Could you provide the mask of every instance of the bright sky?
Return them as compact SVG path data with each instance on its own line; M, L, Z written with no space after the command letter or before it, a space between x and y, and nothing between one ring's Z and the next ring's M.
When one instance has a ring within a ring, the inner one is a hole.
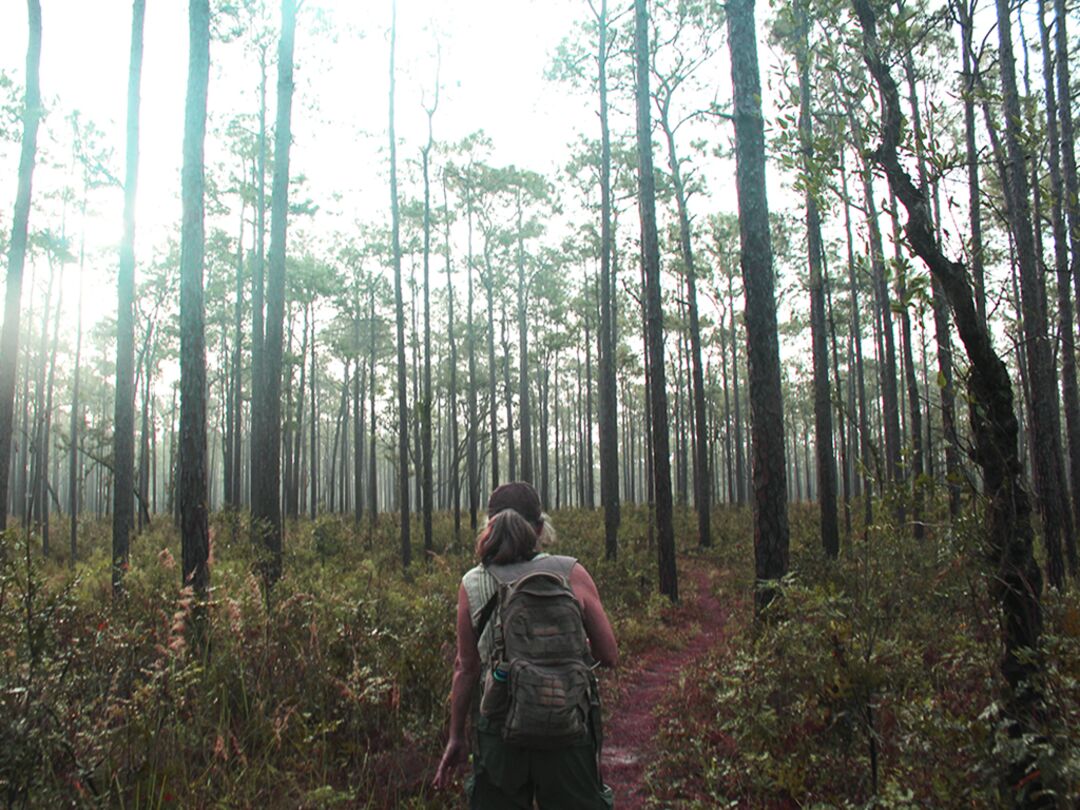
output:
M542 77L559 42L590 12L586 0L398 0L397 127L403 193L419 193L406 178L428 133L421 100L434 88L436 39L441 47L441 95L435 125L435 139L453 142L480 128L493 140L492 163L520 165L552 176L568 160L568 145L580 135L599 136L594 100ZM321 208L314 222L290 223L290 244L307 228L316 239L352 230L359 221L389 220L386 142L390 1L304 0L298 26L293 124L292 174L308 178L305 187L293 191L293 199L310 196ZM60 150L48 131L65 132L64 117L74 108L102 129L113 150L112 171L122 177L131 14L131 0L43 0L42 90L47 103L57 102L38 142L43 153ZM143 71L136 255L141 267L177 233L180 218L179 183L187 60L187 3L182 0L147 0ZM233 116L258 112L258 62L242 42L211 44L210 115L207 162L222 180L239 168L214 130L222 131ZM98 214L88 229L89 272L86 317L91 322L115 313L115 247L121 232L122 192L118 188L97 197ZM19 0L6 0L0 39L0 67L21 85L26 47L26 6ZM699 219L715 209L734 209L733 162L709 158L695 161L706 173L712 199L692 198L692 211ZM41 194L66 182L56 169L40 163L35 176L35 208L30 227L57 226L58 205L43 201ZM17 144L0 145L0 228L10 221L17 164ZM727 53L719 52L703 77L723 100L731 95ZM690 137L704 135L714 147L730 145L730 124L712 122L682 134L685 155ZM781 179L770 169L770 194L775 209L782 202ZM274 120L276 69L270 66L268 121ZM280 14L278 0L267 0L275 26ZM216 222L234 233L236 216ZM659 147L654 160L666 170L666 155ZM632 101L618 98L612 101L632 113ZM765 45L760 46L763 65L772 61ZM51 219L39 207L53 205ZM73 291L65 300L65 310L74 302ZM69 216L69 232L78 227Z
M566 145L578 130L595 126L588 102L542 79L552 52L586 4L560 0L456 0L400 0L398 11L398 99L399 171L407 172L428 132L420 98L434 88L436 33L441 44L441 99L435 122L435 138L452 141L483 127L494 143L493 161L551 172L566 159ZM362 3L349 0L306 0L298 23L292 154L293 173L309 177L303 193L314 198L326 213L344 212L336 227L348 228L356 218L377 217L387 206L385 126L387 114L390 2ZM42 92L47 102L60 101L48 125L62 131L66 113L75 108L105 131L105 141L115 149L112 170L122 177L131 4L125 0L43 0ZM181 0L147 0L143 71L136 253L141 260L177 228L180 212L178 196L187 58L187 4ZM240 43L213 43L211 53L210 128L222 128L234 114L257 112L258 65ZM25 3L6 0L0 35L0 66L21 85L27 37ZM117 190L88 240L91 251L113 245L120 236L121 193ZM9 145L2 158L1 219L10 221L18 145ZM223 161L230 172L236 164L208 137L208 162ZM42 165L35 177L36 193L60 182ZM268 119L273 121L275 75L271 67ZM49 137L43 130L40 146L49 149ZM276 24L280 10L270 0ZM333 195L345 196L335 207Z

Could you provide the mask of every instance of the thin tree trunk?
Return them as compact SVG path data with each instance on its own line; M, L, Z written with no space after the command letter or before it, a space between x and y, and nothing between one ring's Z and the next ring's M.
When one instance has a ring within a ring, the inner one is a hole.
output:
M659 592L678 602L678 584L675 560L667 400L663 344L664 327L661 300L659 254L655 206L655 182L653 168L650 117L648 19L646 0L635 0L635 58L639 201L642 225L642 252L646 284L648 351L648 364L651 381L650 400L652 419L652 457L658 534Z
M734 94L734 113L737 169L736 176L740 218L741 261L745 287L753 456L755 559L755 574L759 583L776 581L788 571L788 531L783 412L771 246L766 189L764 150L764 131L753 0L733 0L728 5L728 23ZM756 600L758 607L765 607L775 594L774 587L758 587Z
M450 486L454 525L454 547L460 546L461 512L460 497L461 493L458 422L458 382L457 378L458 352L454 308L455 302L451 271L450 220L444 171L442 188L443 192L443 203L445 270L447 282L448 334L450 353L448 402L451 464L450 469Z
M1057 104L1049 34L1045 19L1045 0L1040 0L1038 10L1041 46L1043 60L1052 203L1051 214L1058 299L1059 333L1061 344L1061 373L1068 448L1068 466L1073 512L1073 527L1080 527L1080 396L1077 382L1075 334L1064 207L1067 193L1061 171L1061 141L1058 125ZM1077 573L1077 551L1074 533L1066 534L1066 557L1070 574L1075 577Z
M489 240L485 237L484 257L485 273L482 279L485 289L487 304L487 341L488 357L489 407L491 470L491 490L500 485L498 446L498 400L496 382L496 368L494 330L494 278L489 255L490 247Z
M129 553L130 536L133 528L134 412L134 331L135 259L134 252L136 195L139 155L139 118L145 0L133 0L127 104L127 136L124 196L123 237L120 246L118 288L116 383L113 449L114 465L113 555L112 580L114 594L120 591Z
M200 600L205 598L209 585L209 543L207 506L206 363L203 291L204 255L204 150L209 72L210 12L208 0L190 0L190 46L182 179L183 220L181 234L180 287L180 399L179 500L182 547L182 582L193 587Z
M585 497L582 505L589 510L595 509L594 451L592 438L593 412L593 404L592 343L589 317L586 313L584 338L585 352L585 402L583 411L582 430L582 449L584 453L584 476L583 480Z
M296 21L296 0L282 0L281 10L282 20L278 59L278 77L271 207L271 230L266 287L265 336L261 344L261 361L257 383L260 393L255 400L259 419L253 426L253 451L258 453L260 463L252 465L252 513L254 533L269 555L264 574L267 584L272 585L281 575L282 553L282 525L280 504L282 351L285 305L286 251L293 81L293 57ZM257 228L257 240L262 235L261 223Z
M79 289L72 400L70 431L69 502L70 526L70 547L69 568L74 569L77 554L78 540L78 519L80 511L80 471L79 454L81 447L81 409L80 394L83 323L83 298L85 263L85 239L86 191L84 178L84 194L81 207L82 220L80 238L79 265Z
M512 401L513 391L511 384L508 327L505 299L502 303L501 318L501 336L503 383L506 415L509 470L509 480L513 481L518 479L516 448L513 427Z
M438 74L436 74L435 89L435 99L432 107L426 110L428 119L428 138L426 146L422 150L422 163L424 194L423 245L424 335L424 368L423 393L420 405L422 441L422 497L424 547L429 559L433 548L432 530L434 485L432 451L432 403L433 397L431 359L430 275L431 231L431 212L429 167L430 155L434 142L433 137L432 120L438 104Z
M23 129L15 206L11 229L5 292L5 308L3 329L0 335L0 532L7 527L9 476L14 420L14 400L17 365L22 278L25 260L31 199L32 176L35 163L38 126L42 114L39 77L42 31L40 0L27 0L29 32L26 66L26 90L23 113Z
M377 338L375 296L375 286L373 281L369 289L369 327L370 331L369 374L368 386L370 418L369 431L369 480L368 484L369 498L369 532L373 535L378 517L378 487L376 434L377 428L376 401L376 364Z
M611 151L608 110L607 63L608 39L608 21L607 0L601 0L597 18L599 39L598 56L599 111L601 135L600 176L601 210L600 305L601 333L599 406L600 410L600 473L601 501L604 507L605 553L607 560L615 559L618 551L618 532L621 516L617 476L618 463L617 397L615 365L613 261L611 186Z
M237 244L236 296L234 340L232 363L232 395L229 405L230 416L229 421L231 437L231 481L226 490L229 496L229 506L236 508L241 504L242 411L243 407L243 383L242 364L243 330L244 252L243 245L246 205L242 197L240 217L240 227Z
M309 507L309 518L314 521L318 514L319 480L318 415L317 359L316 354L316 329L314 307L312 303L310 322L309 346L310 354L309 381L310 403L309 438L309 460L308 465L310 472Z
M402 565L407 569L411 562L409 485L408 431L409 427L407 394L404 322L401 269L400 222L398 195L394 104L395 98L396 5L396 0L392 2L392 16L390 40L389 140L390 144L390 185L392 226L391 231L395 297L397 355L398 445L398 491L400 518L400 534Z
M1042 625L1040 598L1043 579L1034 558L1030 503L1022 481L1022 466L1017 448L1018 432L1008 371L995 352L984 320L978 315L964 265L948 260L942 253L928 215L929 205L903 169L897 155L901 119L898 89L879 54L875 16L867 0L853 0L864 33L864 57L883 94L882 144L875 155L887 174L891 188L907 209L909 218L905 230L912 248L927 264L947 294L972 366L969 384L972 405L970 409L977 461L982 469L987 498L987 546L996 567L991 578L993 595L1000 605L1005 653L1000 666L1008 687L1002 711L1010 737L1018 741L1023 734L1033 732L1042 701L1036 684L1040 667L1038 655ZM1002 774L1002 798L1017 807L1044 806L1041 778L1027 746Z
M524 234L523 229L521 191L519 186L516 197L518 238L517 243L517 269L518 273L517 298L517 314L519 357L519 376L518 385L519 395L518 410L520 434L521 480L534 484L534 477L532 453L532 438L528 354L528 333L526 316L528 289L525 269ZM512 431L508 424L508 431Z
M806 192L806 211L814 403L816 465L819 494L821 539L824 552L829 558L837 558L839 551L839 539L836 490L836 470L833 444L832 407L829 384L829 363L825 311L825 289L822 269L823 259L820 209L814 190L818 183L814 180L815 166L813 120L810 83L809 21L805 6L799 3L796 12L800 29L800 38L797 50L800 92L799 132Z
M680 248L686 275L687 304L689 320L690 358L693 398L694 450L694 472L693 477L694 499L698 520L698 543L704 548L712 545L710 521L711 500L709 464L709 446L707 434L703 363L697 296L697 278L693 252L688 209L680 162L677 156L673 131L668 118L669 109L666 103L661 107L660 123L666 139L678 214Z
M479 492L478 447L480 436L480 430L477 397L477 381L474 312L473 265L473 247L472 243L473 223L472 185L466 185L467 241L467 341L468 363L468 422L467 447L467 469L470 524L471 532L475 534L478 526Z
M1042 392L1056 390L1051 350L1047 333L1046 296L1034 242L1022 126L1023 121L1016 83L1011 34L1011 10L1006 0L997 0L1000 71L1005 129L1006 164L1005 185L1009 221L1016 248L1020 279L1024 332L1032 390ZM1034 395L1031 399L1031 419L1034 445L1035 477L1047 551L1047 568L1050 585L1061 588L1064 583L1062 541L1069 542L1072 534L1071 518L1060 473L1063 468L1059 435L1059 423L1056 397Z

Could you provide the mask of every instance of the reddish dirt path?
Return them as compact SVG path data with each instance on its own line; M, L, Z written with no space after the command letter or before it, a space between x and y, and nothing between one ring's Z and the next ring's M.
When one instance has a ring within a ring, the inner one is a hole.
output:
M680 570L682 581L694 583L696 593L683 596L683 604L674 612L672 623L697 624L697 630L689 634L682 649L672 650L662 646L654 647L638 659L637 666L620 681L618 699L611 705L602 754L602 778L614 791L616 809L621 810L640 810L645 807L644 773L654 759L653 752L659 724L654 712L668 691L677 686L678 673L723 640L728 611L712 592L713 576L723 578L723 573L704 560L687 561L686 571Z

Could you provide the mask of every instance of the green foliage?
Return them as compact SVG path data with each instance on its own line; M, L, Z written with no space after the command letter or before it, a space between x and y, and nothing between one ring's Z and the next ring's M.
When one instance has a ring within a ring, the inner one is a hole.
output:
M996 789L1003 762L1016 756L1015 747L1035 747L1045 785L1065 802L1080 794L1080 714L1077 662L1080 658L1080 601L1054 593L1046 596L1045 677L1045 728L1035 737L1011 741L997 723L999 632L977 543L981 527L975 514L919 543L895 525L877 525L852 543L841 560L831 563L821 556L814 510L792 509L792 573L782 584L782 595L755 624L747 601L728 645L711 653L683 676L681 689L662 708L661 758L648 777L659 806L987 807L998 804Z

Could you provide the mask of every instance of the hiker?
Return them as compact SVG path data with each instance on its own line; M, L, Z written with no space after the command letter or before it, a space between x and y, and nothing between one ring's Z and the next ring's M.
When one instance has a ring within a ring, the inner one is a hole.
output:
M466 715L473 715L473 774L465 780L472 810L513 808L549 810L604 810L613 806L610 789L603 785L599 775L600 708L591 666L615 667L618 659L617 645L594 582L587 570L572 557L553 556L539 550L555 536L536 491L529 483L513 482L494 489L487 506L488 522L475 541L478 564L463 576L458 596L457 623L457 653L452 684L449 738L433 782L438 789L450 785L454 771L467 761ZM530 659L553 665L538 674ZM566 711L551 710L552 704L571 704ZM522 649L522 645L546 646L546 650ZM576 649L569 661L562 654L565 649ZM514 589L528 577L530 588Z

